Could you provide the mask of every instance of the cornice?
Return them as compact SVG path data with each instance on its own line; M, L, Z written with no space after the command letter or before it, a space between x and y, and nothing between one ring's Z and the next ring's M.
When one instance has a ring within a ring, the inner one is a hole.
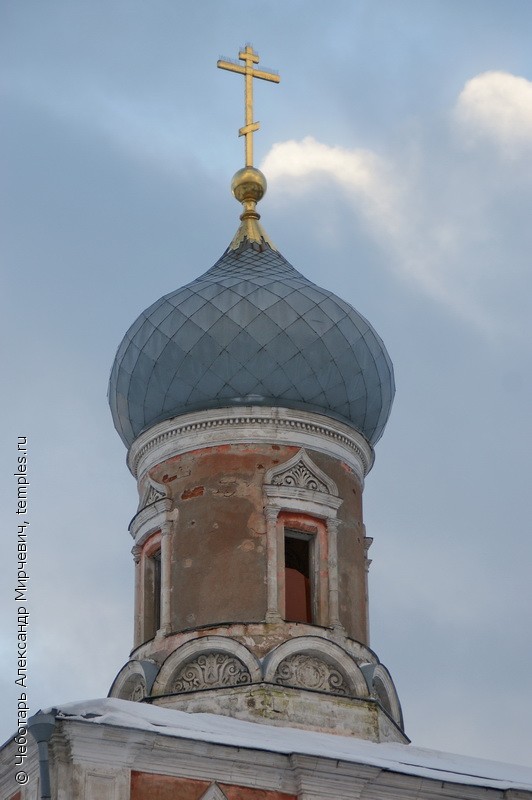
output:
M143 508L134 516L129 525L129 529L131 536L135 539L136 544L140 544L145 537L150 533L161 528L167 517L168 513L172 511L173 507L173 503L171 499L167 498L162 498Z
M401 745L406 768L396 771L393 760L387 765L371 763L371 756L376 750L369 751L367 761L362 754L359 760L346 760L340 755L334 759L327 755L299 753L296 747L292 753L276 751L275 728L272 729L271 750L239 746L211 741L199 727L196 736L181 737L164 731L146 730L60 717L58 723L70 745L70 759L78 769L109 768L116 774L125 769L190 779L215 781L221 784L294 794L309 800L336 800L349 797L364 800L392 800L414 798L421 800L449 800L454 797L463 800L498 800L502 797L532 799L532 791L512 787L508 779L478 777L478 783L473 782L475 776L455 774L440 771L436 760L431 768L421 765L416 769L407 747ZM37 756L35 752L32 757L32 771L37 768ZM343 737L338 738L341 747Z
M225 444L278 443L309 448L343 460L357 473L362 481L373 465L374 453L371 446L363 436L342 422L315 413L290 409L256 406L248 406L210 410L185 414L157 424L137 437L129 449L127 461L130 471L139 480L154 466L168 459L194 449Z
M180 737L169 733L123 727L110 724L95 724L88 721L61 719L61 724L71 744L73 762L88 765L108 766L117 771L124 768L157 774L203 780L211 780L255 788L257 784L257 770L261 777L261 789L294 794L296 787L288 756L274 751L241 748L209 741L198 734L197 739ZM253 770L249 769L252 762Z

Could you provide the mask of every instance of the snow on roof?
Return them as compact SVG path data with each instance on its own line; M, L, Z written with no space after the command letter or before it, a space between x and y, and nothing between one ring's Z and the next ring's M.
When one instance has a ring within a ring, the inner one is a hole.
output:
M396 743L375 743L350 737L250 722L213 714L193 713L111 698L65 704L57 709L48 709L45 713L55 712L58 718L148 731L167 736L282 754L298 754L369 765L391 771L442 781L502 789L512 788L532 791L532 769L524 766L512 765L466 756L452 754Z

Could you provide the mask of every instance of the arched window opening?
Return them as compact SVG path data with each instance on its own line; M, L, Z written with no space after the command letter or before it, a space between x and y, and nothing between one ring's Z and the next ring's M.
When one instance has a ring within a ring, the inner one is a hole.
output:
M161 550L160 545L157 548L145 554L144 563L144 608L145 630L144 641L153 638L161 626Z
M161 618L161 551L159 548L151 557L153 576L153 619L155 632L160 628Z
M296 530L285 529L285 551L284 555L285 577L285 611L284 618L289 621L313 623L312 572L311 566L313 561L313 536Z

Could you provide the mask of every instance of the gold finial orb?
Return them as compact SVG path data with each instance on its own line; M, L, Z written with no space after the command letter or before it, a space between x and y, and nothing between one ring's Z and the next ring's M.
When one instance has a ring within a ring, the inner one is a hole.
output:
M236 172L232 180L231 189L234 196L243 205L243 210L240 216L241 224L230 245L230 249L237 250L246 239L257 248L262 250L266 244L273 250L277 250L275 246L267 236L259 223L260 215L256 209L257 204L265 194L267 186L267 182L263 173L255 167L247 166Z
M253 203L258 203L262 198L266 192L267 186L267 182L263 173L255 167L247 166L236 172L232 180L231 186L231 190L236 199L242 203L249 201Z

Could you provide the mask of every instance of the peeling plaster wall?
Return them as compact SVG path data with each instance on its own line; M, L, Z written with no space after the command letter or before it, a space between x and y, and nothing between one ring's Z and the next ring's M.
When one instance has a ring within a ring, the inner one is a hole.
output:
M191 780L165 775L158 775L142 772L131 772L131 800L144 800L148 797L152 800L174 800L178 798L182 800L199 800L204 796L208 796L207 791L211 785L208 781ZM294 800L296 796L276 791L270 791L235 785L220 783L216 784L228 800Z
M299 450L294 446L271 444L237 444L201 448L169 459L151 470L150 477L159 484L164 484L179 511L179 519L173 534L172 551L171 631L229 622L264 621L267 609L267 550L263 487L264 475L267 470L290 460ZM337 459L319 452L306 450L313 462L337 484L342 502L339 512L338 555L340 599L340 619L349 637L367 643L366 608L366 579L362 506L362 488L356 475Z

